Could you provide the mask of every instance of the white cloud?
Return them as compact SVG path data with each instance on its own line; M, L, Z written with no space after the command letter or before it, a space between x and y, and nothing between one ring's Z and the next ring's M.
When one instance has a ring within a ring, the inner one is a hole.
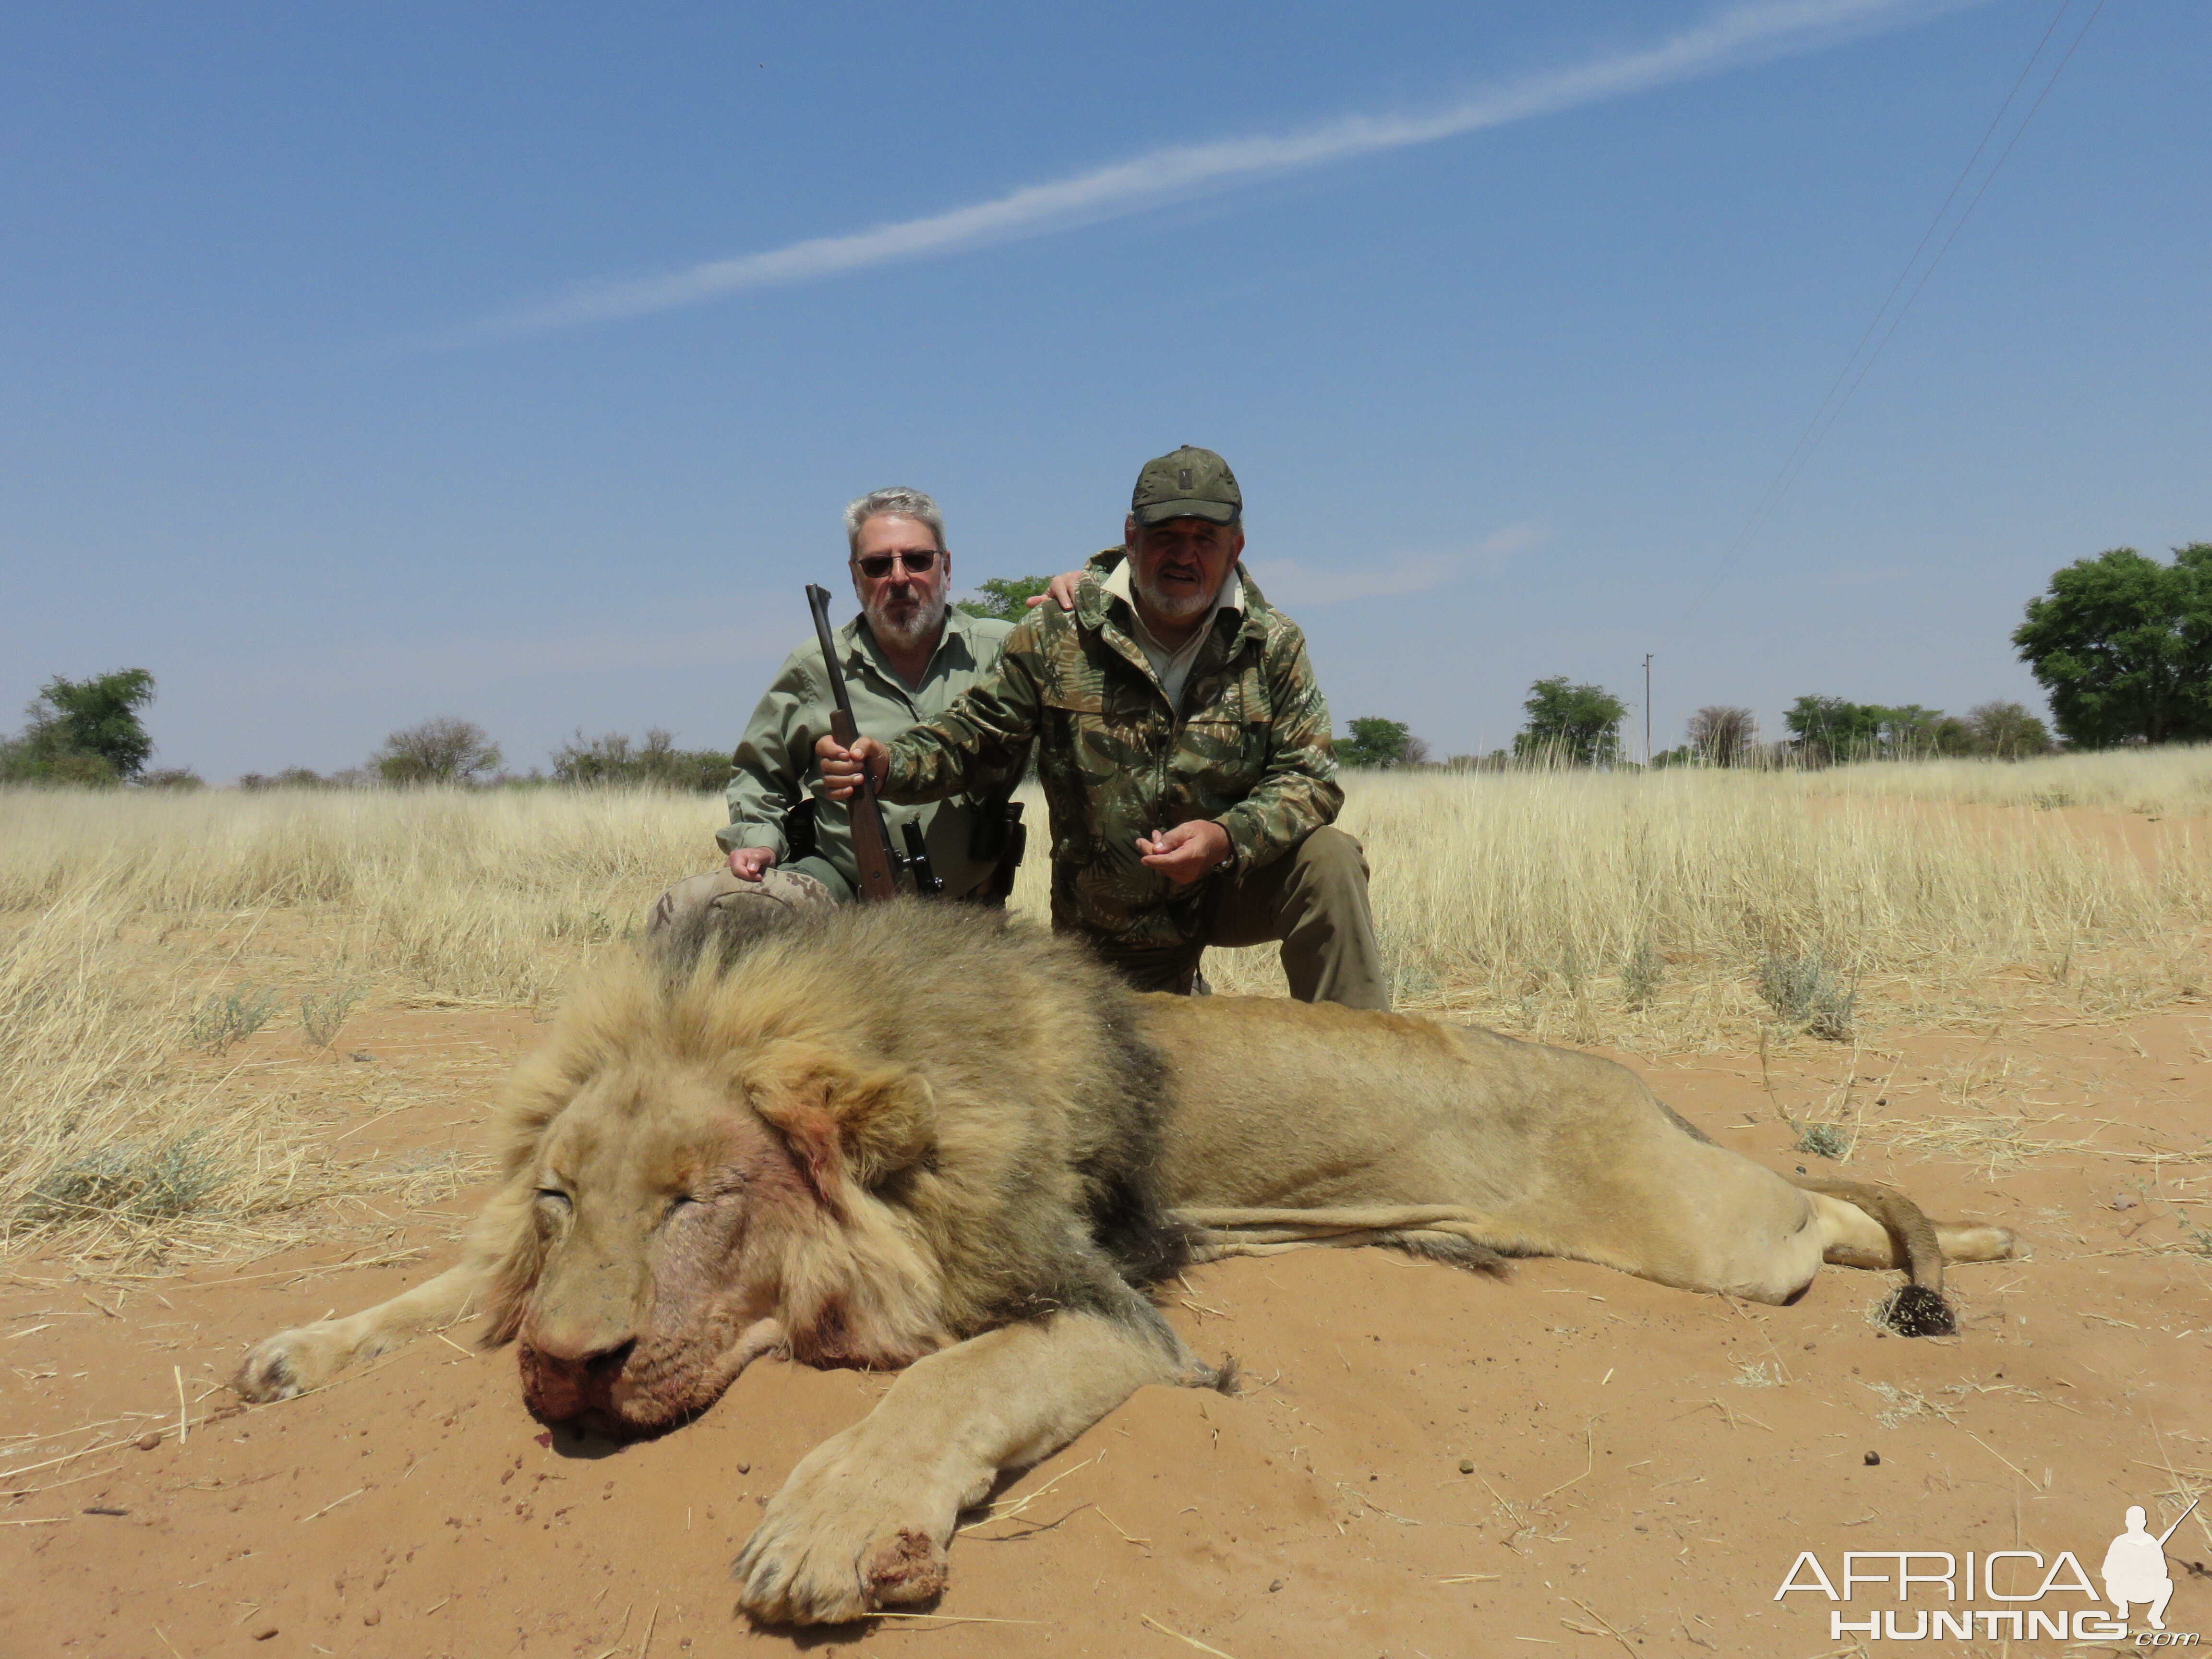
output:
M1270 602L1291 607L1327 605L1359 599L1407 596L1435 589L1466 570L1498 571L1516 556L1541 544L1550 533L1542 525L1522 521L1489 535L1477 547L1454 553L1401 555L1383 563L1355 568L1317 567L1289 558L1249 560L1255 580Z
M1050 183L1025 186L988 201L849 234L805 240L775 250L709 261L657 276L592 283L545 301L522 306L470 331L478 337L527 333L656 312L745 290L987 245L1132 214L1176 198L1350 158L1436 142L1785 55L1804 52L1981 0L1765 0L1721 12L1652 47L1613 54L1484 91L1445 110L1420 116L1352 116L1297 133L1168 148Z

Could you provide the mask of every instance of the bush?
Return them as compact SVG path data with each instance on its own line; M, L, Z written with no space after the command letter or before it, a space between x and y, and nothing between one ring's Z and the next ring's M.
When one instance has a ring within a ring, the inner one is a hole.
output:
M277 994L272 989L254 990L250 985L226 995L212 994L195 1012L190 1028L191 1041L220 1057L233 1043L253 1034L264 1025L277 1005Z
M301 994L299 1006L303 1033L312 1047L326 1049L331 1047L353 1008L360 1000L360 991L349 982L340 981L325 995Z
M402 786L474 783L496 769L502 759L499 745L476 723L451 716L436 718L388 735L383 745L371 757L369 765L386 783Z
M2046 725L2017 702L1992 701L1972 708L1964 720L1977 752L2001 759L2011 760L2050 753L2055 748Z
M176 1218L196 1212L222 1182L223 1172L215 1160L199 1152L191 1137L160 1147L130 1142L106 1147L75 1159L39 1182L23 1206L23 1219L35 1223L70 1223L112 1213L140 1222Z
M586 740L580 728L570 740L550 757L555 781L569 786L648 786L706 793L719 793L726 787L732 769L730 757L720 750L686 750L675 748L672 733L659 728L648 728L643 745L635 745L626 733L615 732Z
M336 775L328 780L311 769L301 767L289 767L270 776L252 772L242 775L238 779L238 786L242 791L257 792L276 788L319 788L336 787L341 780Z
M1818 951L1803 957L1771 955L1759 965L1757 989L1784 1020L1800 1025L1813 1036L1831 1041L1846 1041L1850 1037L1856 990L1833 974Z
M1686 735L1687 749L1705 764L1726 767L1746 763L1754 753L1758 741L1758 725L1751 709L1729 706L1710 706L1698 709L1689 720ZM1653 765L1662 763L1660 757L1654 756Z
M142 787L185 792L198 791L206 787L204 780L191 769L161 769L143 773L137 781Z

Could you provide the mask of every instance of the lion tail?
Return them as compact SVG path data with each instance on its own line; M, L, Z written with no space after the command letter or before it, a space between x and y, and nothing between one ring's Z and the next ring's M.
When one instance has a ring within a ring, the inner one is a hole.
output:
M1785 1175L1784 1178L1800 1188L1840 1200L1864 1212L1888 1233L1895 1255L1903 1264L1908 1279L1883 1304L1879 1316L1889 1328L1905 1336L1955 1334L1957 1320L1943 1292L1944 1256L1934 1224L1915 1202L1899 1189L1876 1184L1808 1176Z

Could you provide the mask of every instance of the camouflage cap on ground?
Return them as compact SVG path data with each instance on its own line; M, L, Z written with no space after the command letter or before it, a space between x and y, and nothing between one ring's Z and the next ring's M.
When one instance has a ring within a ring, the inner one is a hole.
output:
M1241 517L1242 496L1233 473L1223 458L1206 449L1187 446L1145 465L1133 493L1131 513L1140 526L1152 526L1176 517L1198 517L1218 525L1236 524Z

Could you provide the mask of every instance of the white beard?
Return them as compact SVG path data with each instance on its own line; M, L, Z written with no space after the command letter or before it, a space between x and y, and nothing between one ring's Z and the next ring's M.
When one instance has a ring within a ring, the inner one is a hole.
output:
M1179 624L1194 623L1203 618L1212 608L1220 591L1218 586L1213 593L1200 595L1172 595L1161 592L1146 580L1134 580L1134 590L1147 607L1170 623ZM1223 584L1228 580L1228 573L1224 573Z
M895 608L890 603L869 602L864 607L869 626L879 644L909 650L933 639L942 626L947 609L946 597L941 593L930 599L913 598L908 605Z

